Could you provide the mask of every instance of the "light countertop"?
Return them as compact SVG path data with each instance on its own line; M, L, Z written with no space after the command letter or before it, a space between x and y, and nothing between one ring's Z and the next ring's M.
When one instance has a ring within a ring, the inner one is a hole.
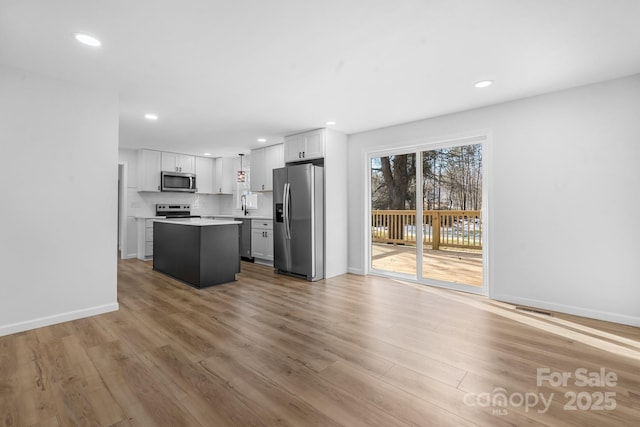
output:
M265 220L272 220L272 216L258 215L253 215L251 214L244 216L241 214L237 215L229 214L213 214L211 215L201 215L204 217L226 218L235 218Z
M179 225L194 226L208 226L225 225L242 224L238 221L226 220L217 220L201 218L172 219L163 219L156 219L154 222L175 224Z

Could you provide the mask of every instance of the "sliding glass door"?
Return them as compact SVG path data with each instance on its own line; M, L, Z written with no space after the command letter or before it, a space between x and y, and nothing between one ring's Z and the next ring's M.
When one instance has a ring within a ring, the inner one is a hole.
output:
M415 172L416 164L416 153L404 153L371 158L371 219L372 223L371 232L371 265L372 269L413 277L417 275L416 216L416 176Z
M428 150L420 152L422 163L422 173L421 180L423 205L422 226L422 278L451 284L472 286L482 288L483 279L482 262L482 222L481 218L482 196L482 144L469 144Z
M422 283L478 293L486 293L483 283L483 233L482 210L483 198L482 141L470 141L418 147L414 150L402 150L386 153L375 153L370 156L370 271L374 273L415 280Z

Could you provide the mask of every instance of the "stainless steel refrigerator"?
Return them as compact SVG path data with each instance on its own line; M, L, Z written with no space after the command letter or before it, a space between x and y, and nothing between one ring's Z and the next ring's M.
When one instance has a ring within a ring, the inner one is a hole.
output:
M276 272L293 275L305 278L310 281L315 281L324 278L324 180L322 167L309 164L300 164L273 170L274 236L274 267Z

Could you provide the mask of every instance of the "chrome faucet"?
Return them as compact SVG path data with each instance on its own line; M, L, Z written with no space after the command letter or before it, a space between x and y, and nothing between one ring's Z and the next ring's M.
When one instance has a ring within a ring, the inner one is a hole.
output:
M248 213L247 200L246 195L243 194L241 197L241 204L242 210L245 216L249 214Z

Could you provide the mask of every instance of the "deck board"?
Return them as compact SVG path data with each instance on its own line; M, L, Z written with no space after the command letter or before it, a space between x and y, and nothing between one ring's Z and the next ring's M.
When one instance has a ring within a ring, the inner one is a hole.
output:
M426 247L423 251L423 274L425 278L454 283L481 287L483 279L482 252L477 250L465 250L447 249L433 250ZM414 275L416 274L416 246L373 243L371 252L372 256L372 268L379 270Z

